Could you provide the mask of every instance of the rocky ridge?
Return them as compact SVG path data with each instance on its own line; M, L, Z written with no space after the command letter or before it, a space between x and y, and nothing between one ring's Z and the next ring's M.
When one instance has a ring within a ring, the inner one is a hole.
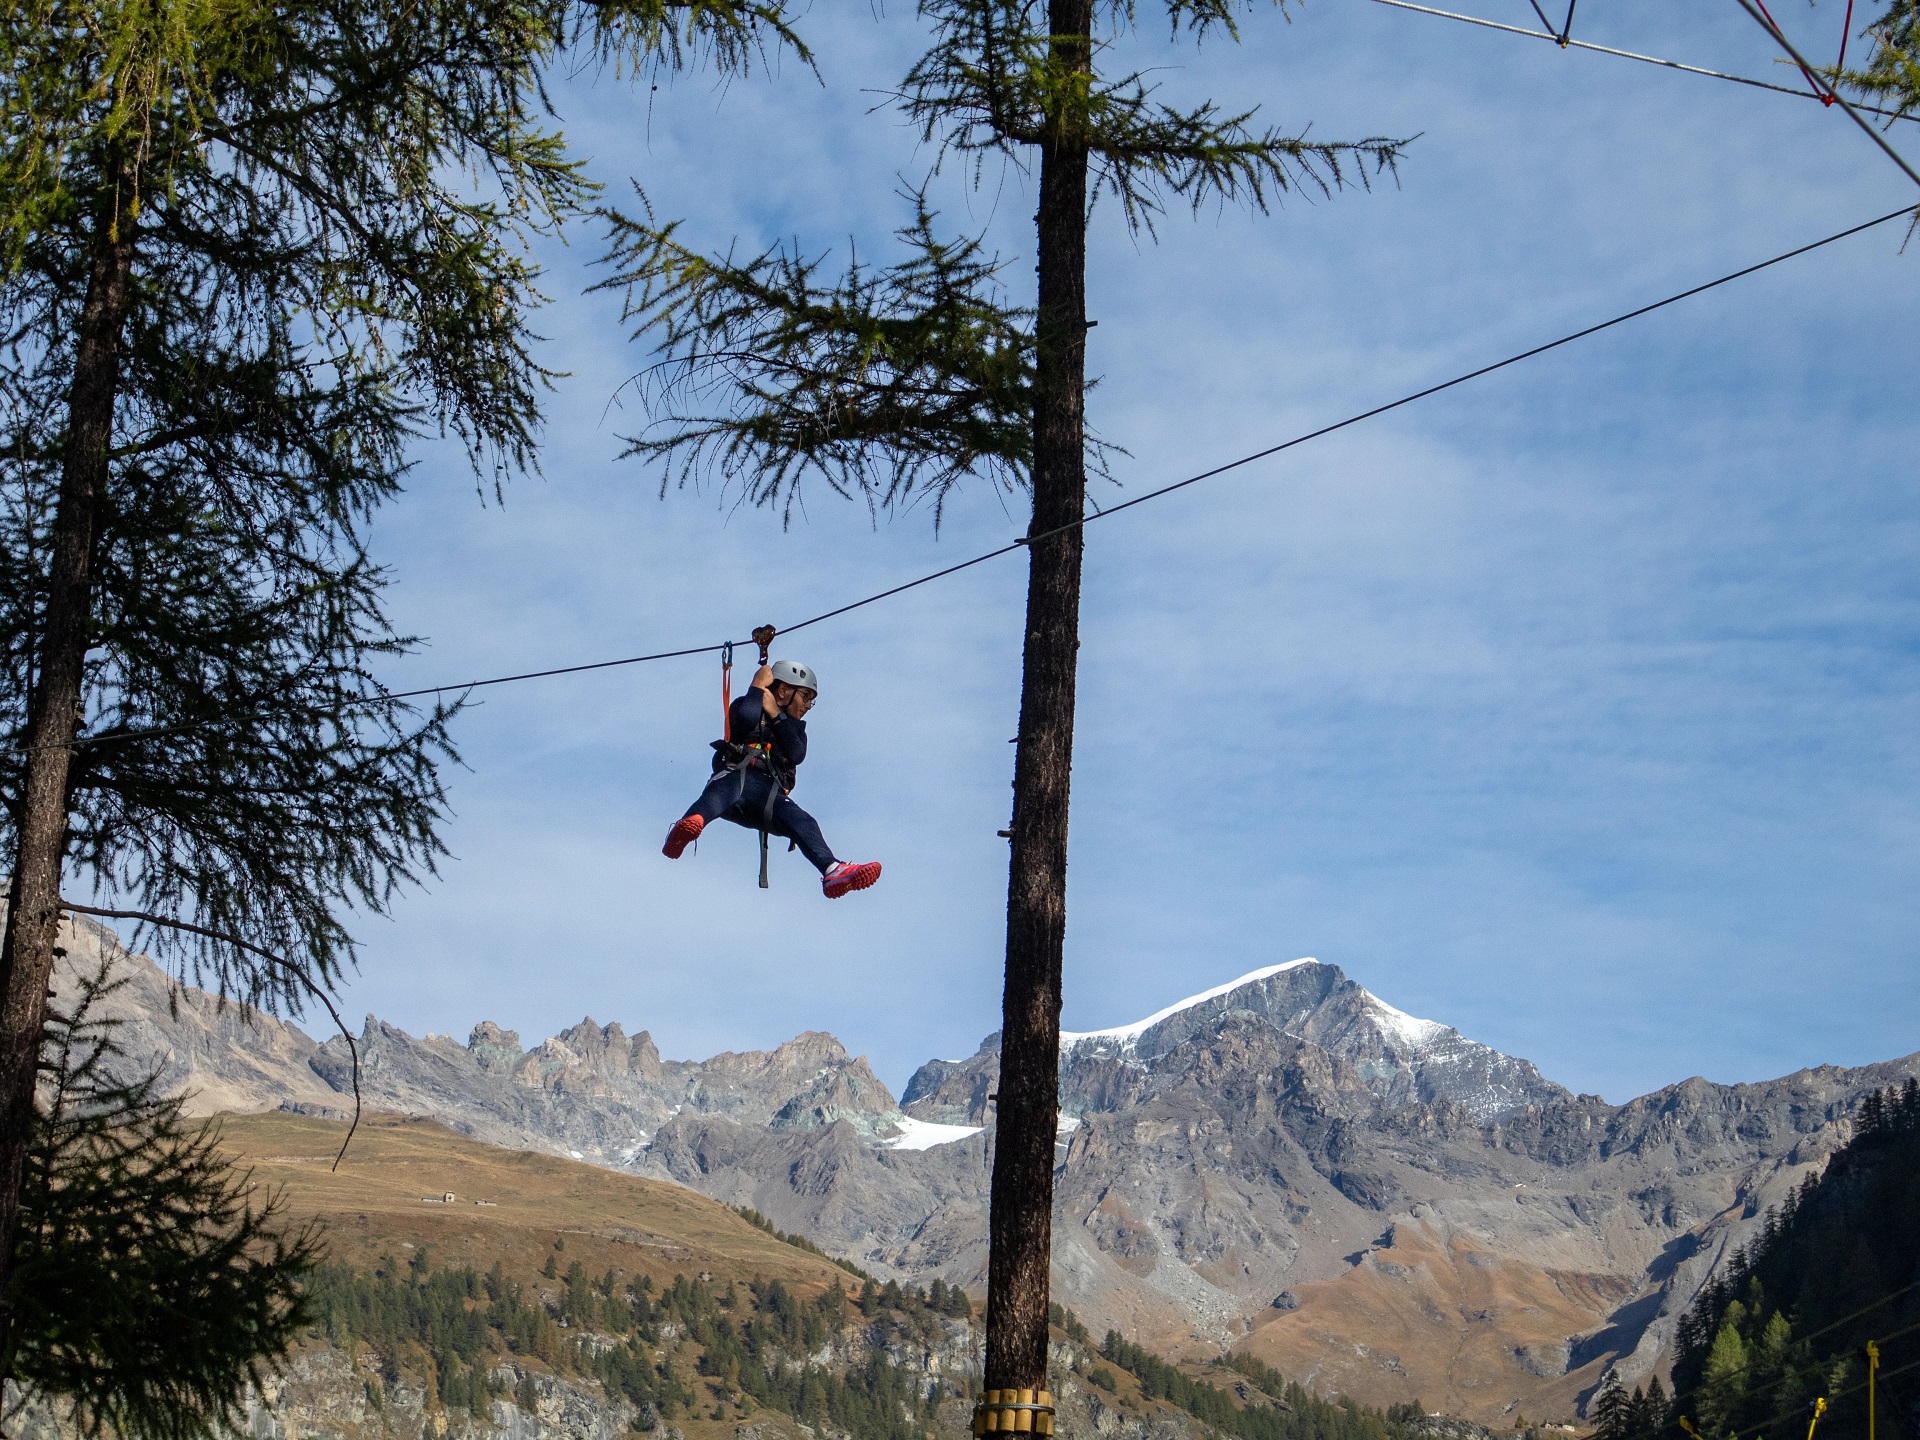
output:
M491 1366L487 1377L498 1393L479 1414L439 1404L419 1378L394 1374L386 1357L360 1346L349 1351L316 1338L295 1350L281 1369L241 1396L234 1424L219 1432L232 1440L390 1440L396 1436L419 1436L429 1440L623 1440L637 1432L656 1440L852 1440L828 1422L815 1426L773 1409L759 1408L749 1420L711 1420L699 1411L668 1422L649 1402L637 1406L592 1380L568 1379L511 1360ZM1094 1361L1084 1346L1056 1344L1053 1369L1060 1433L1109 1440L1204 1440L1215 1433L1169 1405L1122 1399L1086 1382ZM949 1322L933 1345L908 1347L876 1326L837 1336L813 1361L845 1369L861 1367L877 1354L917 1375L922 1393L935 1388L963 1398L978 1370L976 1334L966 1322ZM84 1440L85 1432L65 1404L23 1395L10 1386L5 1398L11 1433L21 1440ZM930 1429L934 1440L968 1440L970 1407L956 1397L941 1407ZM1445 1435L1431 1440L1491 1440L1487 1437Z
M366 1440L397 1435L430 1436L437 1440L625 1440L637 1416L633 1404L606 1396L597 1384L578 1384L511 1365L496 1366L490 1377L517 1398L492 1400L485 1418L433 1408L424 1385L398 1382L382 1387L378 1357L364 1352L354 1358L334 1346L318 1342L296 1350L281 1373L248 1390L240 1401L238 1421L228 1432L237 1440L294 1440L298 1437L332 1440ZM64 1407L38 1397L20 1407L11 1431L20 1440L76 1440L84 1433ZM654 1440L687 1440L678 1426L657 1427ZM740 1440L772 1440L764 1435Z
M188 1094L192 1114L281 1109L337 1117L351 1110L355 1047L362 1095L375 1108L433 1116L480 1140L636 1169L657 1130L682 1113L709 1115L776 1132L815 1129L845 1121L866 1140L899 1133L904 1115L883 1083L830 1034L809 1031L771 1051L720 1054L705 1061L664 1061L648 1031L629 1037L618 1022L601 1026L590 1018L525 1050L517 1033L486 1021L475 1026L464 1045L443 1034L415 1037L368 1014L352 1049L339 1035L319 1043L295 1025L176 983L149 960L125 954L112 931L84 919L64 932L65 958L55 976L56 995L70 1003L79 977L110 961L118 989L101 1008L121 1021L120 1043L140 1065L157 1068L168 1091Z
M1920 1056L1854 1069L1820 1067L1752 1086L1688 1080L1619 1106L1565 1091L1524 1062L1387 1006L1332 966L1306 960L1269 967L1124 1028L1065 1037L1055 1226L1057 1290L1099 1331L1111 1325L1161 1348L1246 1349L1320 1389L1383 1404L1415 1397L1476 1420L1575 1413L1611 1367L1631 1383L1662 1367L1673 1324L1717 1263L1760 1225L1766 1209L1845 1141L1858 1096L1920 1071ZM566 1154L676 1182L760 1213L883 1276L982 1287L995 1037L966 1060L924 1065L899 1101L832 1036L811 1032L771 1051L663 1061L649 1036L587 1021L530 1049L495 1024L477 1025L465 1046L445 1036L414 1037L369 1017L359 1039L367 1104L436 1118L483 1141ZM342 1110L350 1087L347 1047L182 991L168 1008L165 977L131 961L128 1041L206 1109ZM112 949L107 933L91 927L75 941Z

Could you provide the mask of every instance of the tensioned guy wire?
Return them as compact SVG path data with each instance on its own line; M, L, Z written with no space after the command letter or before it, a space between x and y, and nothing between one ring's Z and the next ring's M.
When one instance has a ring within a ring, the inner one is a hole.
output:
M1915 185L1920 185L1920 175L1875 127L1867 122L1856 107L1840 94L1836 87L1822 78L1817 77L1807 61L1763 8L1757 9L1751 0L1736 0L1737 4L1768 33L1802 71L1809 81L1824 90L1826 98L1839 105L1846 114L1896 165Z
M1462 374L1233 461L1141 495L1071 523L1013 543L1027 544L1089 523L1356 424L1606 330L1804 254L1915 212L1913 205L1905 207L1789 251Z
M1391 7L1530 38L1546 40L1562 48L1573 48L1637 61L1690 74L1713 78L1802 98L1825 99L1822 95L1808 89L1786 86L1749 77L1585 41L1564 38L1550 29L1536 30L1478 16L1436 8L1406 0L1374 0ZM1920 117L1863 104L1860 109L1891 119L1920 121Z
M783 634L807 628L944 578L1031 545L1109 517L1512 366L1914 213L1912 205L1903 207L1604 320L1155 489L1052 529L1018 538L999 547L815 615L779 630ZM357 705L464 692L485 687L720 652L727 643L745 645L751 641L738 640L373 695L348 703ZM230 717L220 716L176 726L105 733L74 740L73 748L200 729Z

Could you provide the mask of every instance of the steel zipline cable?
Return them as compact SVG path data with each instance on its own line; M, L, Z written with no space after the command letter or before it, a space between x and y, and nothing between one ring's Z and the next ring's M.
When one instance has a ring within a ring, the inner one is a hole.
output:
M1914 213L1914 206L1904 207L1534 346L1118 503L1053 529L1017 538L996 548L825 611L778 630L781 635L812 627L1166 496L1537 357ZM488 687L721 652L729 644L749 644L738 640L370 695L348 702L355 706L468 692ZM193 731L269 707L257 707L176 725L107 732L73 741L74 749Z
M1659 67L1788 95L1831 103L1820 91L1806 88L1782 85L1754 78L1572 38L1548 29L1538 30L1474 15L1414 3L1410 0L1373 0L1390 7L1533 39L1546 40L1563 49L1572 48L1651 64ZM1862 104L1858 108L1891 120L1920 121L1919 115Z
M1810 83L1820 90L1823 103L1837 103L1848 118L1916 185L1920 185L1920 174L1891 144L1880 131L1866 121L1860 112L1861 108L1848 101L1833 84L1817 76L1809 62L1786 36L1761 3L1757 9L1752 0L1734 0L1738 5L1767 32L1800 70Z

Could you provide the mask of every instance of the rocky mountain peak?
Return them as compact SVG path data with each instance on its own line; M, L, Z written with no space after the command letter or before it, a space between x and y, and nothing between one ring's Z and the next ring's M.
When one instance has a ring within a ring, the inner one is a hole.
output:
M518 1032L504 1029L491 1021L484 1021L473 1027L467 1043L467 1050L481 1068L492 1073L509 1073L516 1067L523 1056Z
M1302 959L1257 970L1125 1025L1066 1037L1054 1226L1055 1287L1084 1318L1172 1350L1246 1350L1311 1385L1382 1402L1420 1398L1491 1420L1516 1410L1574 1412L1612 1367L1634 1383L1661 1366L1675 1319L1719 1265L1766 1222L1766 1213L1845 1140L1859 1096L1920 1071L1920 1056L1852 1070L1826 1066L1750 1086L1690 1079L1621 1106L1564 1091L1523 1061L1389 1006L1331 965ZM868 1065L824 1031L703 1061L662 1061L650 1035L587 1019L526 1051L517 1032L482 1022L466 1041L414 1036L369 1016L361 1043L361 1083L369 1108L432 1116L481 1141L560 1153L678 1182L761 1214L884 1277L982 1286L998 1036L965 1060L928 1062L911 1081L902 1110ZM285 1108L339 1116L352 1106L348 1047L175 984L91 925L72 928L60 983L70 996L74 971L111 958L129 983L113 997L129 1058L157 1070L199 1112Z
M1389 1108L1448 1100L1482 1123L1568 1098L1567 1090L1542 1078L1532 1064L1467 1039L1452 1027L1403 1013L1362 988L1335 966L1306 958L1266 967L1173 1004L1134 1023L1092 1032L1063 1032L1061 1058L1062 1109L1072 1117L1129 1107L1179 1079L1224 1031L1247 1025L1309 1044L1336 1060L1376 1101ZM945 1124L982 1124L998 1070L998 1035L994 1035L968 1061L933 1061L916 1072L903 1095L903 1108L915 1118Z

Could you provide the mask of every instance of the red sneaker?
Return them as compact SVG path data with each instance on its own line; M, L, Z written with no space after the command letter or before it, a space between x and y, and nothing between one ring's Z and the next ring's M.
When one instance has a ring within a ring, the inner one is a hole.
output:
M677 821L670 831L663 847L663 854L670 859L678 859L689 844L697 840L704 828L704 818L698 814L690 814Z
M882 866L878 861L859 864L836 862L823 874L822 881L823 892L828 899L838 898L852 891L861 890L872 886L880 877Z

